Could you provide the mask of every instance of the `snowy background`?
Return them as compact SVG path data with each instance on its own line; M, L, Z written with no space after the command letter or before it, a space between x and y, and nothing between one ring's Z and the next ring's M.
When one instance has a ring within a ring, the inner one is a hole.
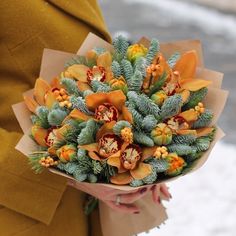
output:
M226 75L223 83L223 88L230 91L230 95L225 109L220 119L219 124L226 133L226 137L219 143L215 147L208 161L201 169L194 173L171 183L169 185L173 198L170 202L163 202L167 208L169 217L168 221L159 229L152 230L148 234L144 233L138 236L172 236L176 235L187 236L236 236L236 173L235 169L236 163L236 123L234 115L236 112L236 83L236 0L130 0L99 0L109 29L113 36L121 33L124 34L134 41L144 35L150 38L155 37L163 42L174 41L184 39L199 39L203 42L204 56L206 67L223 72Z

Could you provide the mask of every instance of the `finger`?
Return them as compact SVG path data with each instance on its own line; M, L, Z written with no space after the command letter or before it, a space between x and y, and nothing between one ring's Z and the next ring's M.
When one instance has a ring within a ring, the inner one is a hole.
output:
M120 203L118 206L115 202L111 201L105 201L106 204L113 209L118 211L120 212L132 214L139 214L140 212L138 207L133 204L124 204Z
M172 198L172 196L169 191L167 186L165 184L161 184L160 189L160 191L168 200Z
M157 186L158 185L153 185L151 189L152 193L152 196L154 203L160 204L161 202L161 200L159 194L159 190Z
M145 188L147 187L143 188L133 193L124 194L120 194L120 199L121 203L127 203L125 204L133 203L138 200L142 198L147 192L147 188Z

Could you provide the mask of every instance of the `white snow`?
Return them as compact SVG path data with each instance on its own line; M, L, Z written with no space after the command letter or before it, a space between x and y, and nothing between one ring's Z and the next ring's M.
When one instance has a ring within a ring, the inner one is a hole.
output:
M236 236L236 172L234 168L236 167L236 147L222 142L219 142L214 148L206 164L202 168L191 174L170 183L169 185L173 198L170 202L164 202L165 207L166 205L169 218L164 226L163 224L160 229L153 229L148 234L144 233L138 235L141 236L175 236L179 235L184 236Z
M230 38L236 38L236 17L232 15L228 15L217 11L213 9L209 9L202 6L196 5L191 2L190 3L173 0L125 0L125 3L129 4L133 4L137 3L146 4L150 5L159 9L160 11L165 12L168 17L163 19L158 19L159 21L163 21L163 23L168 24L168 22L177 21L177 22L186 24L186 22L194 25L199 27L205 32L209 34L223 35Z

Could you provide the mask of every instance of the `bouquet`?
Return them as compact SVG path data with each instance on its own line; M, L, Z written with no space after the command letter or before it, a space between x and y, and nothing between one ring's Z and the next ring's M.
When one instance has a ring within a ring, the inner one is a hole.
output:
M28 155L32 168L38 173L44 168L48 168L55 173L65 176L79 182L86 182L99 188L100 184L128 191L136 187L168 181L197 169L206 161L210 151L217 140L223 136L221 130L216 127L216 122L225 104L227 92L220 90L222 75L203 68L199 41L190 41L160 45L157 39L150 40L143 38L137 43L131 44L122 36L115 38L112 46L90 33L76 56L56 51L46 50L43 57L41 72L41 77L37 79L33 90L24 94L24 103L15 105L14 110L23 129L27 134L18 144L17 149ZM149 229L151 222L146 227L143 221L138 228L122 234L135 233ZM146 210L145 217L153 211L149 205ZM157 217L161 223L165 217L165 215ZM103 210L106 214L110 214L107 210ZM142 202L148 203L147 199Z

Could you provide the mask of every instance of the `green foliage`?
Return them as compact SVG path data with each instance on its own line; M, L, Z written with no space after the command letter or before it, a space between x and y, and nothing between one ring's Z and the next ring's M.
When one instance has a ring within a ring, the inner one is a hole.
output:
M106 83L95 80L94 79L91 83L92 90L96 93L97 92L108 92L112 90L110 86L107 84Z
M151 184L155 182L156 182L157 178L157 172L156 172L154 167L152 167L152 171L151 174L150 174L141 180L146 184Z
M136 105L136 101L138 98L138 94L134 91L129 91L127 94L128 100L129 102L135 105Z
M158 105L157 105L149 98L144 94L137 95L139 94L135 93L137 92L131 91L127 93L127 96L130 102L135 105L135 106L141 114L146 116L147 115L152 115L156 118L159 118L159 113L160 109L159 109Z
M129 122L124 120L121 120L119 121L115 124L113 128L113 132L117 135L120 135L122 129L126 127L132 128L132 126Z
M131 79L131 78L133 75L133 68L131 62L125 59L124 58L121 62L121 67L122 73L125 79L127 80Z
M67 172L69 174L73 174L76 170L78 167L78 166L77 162L68 162L66 163L65 163L63 168L65 172Z
M83 149L78 149L77 154L77 160L84 159L88 158L87 157L87 151Z
M204 113L199 116L198 120L193 123L193 127L194 129L201 128L209 126L213 118L213 114L211 110L207 109L206 109Z
M160 109L157 104L156 104L149 98L144 94L141 94L137 96L136 105L138 109L141 113L141 114L146 115L152 115L157 119L161 118L160 117L159 113L160 111Z
M70 99L70 103L71 101L72 107L73 109L77 109L86 114L87 115L93 115L94 113L87 108L85 101L82 97L71 96Z
M83 128L78 136L77 141L78 145L82 145L89 144L95 142L95 137L98 127L96 123L93 119L91 119L87 121L86 126L87 127Z
M84 56L82 56L78 55L73 57L65 63L65 68L66 68L75 64L81 64L85 65L89 67L92 67L96 65L96 60L92 59L88 59Z
M115 56L114 54L115 59L117 59L119 61L125 57L126 55L126 54L129 44L126 38L121 35L120 35L114 39L113 44L115 51Z
M95 93L91 90L86 90L84 91L83 92L83 96L84 98L89 95Z
M184 157L184 159L187 163L191 163L200 158L203 154L203 152L195 152L197 153L193 153Z
M100 161L92 160L92 165L93 173L96 174L100 174L101 173L103 169L102 165Z
M73 177L77 180L81 182L85 181L87 179L88 175L89 174L83 173L77 168L75 172L73 173Z
M181 53L177 52L172 55L171 56L168 60L167 62L170 67L173 68L178 60L179 60L181 55L179 54Z
M141 126L142 124L142 128L147 132L150 132L156 127L157 123L157 122L156 118L152 115L148 115L146 116L145 116L143 120Z
M79 134L84 127L83 126L84 124L83 123L79 123L79 122L72 119L65 121L67 122L65 123L70 125L70 129L69 127L65 133L64 131L63 137L64 141L66 141L68 143L77 143L77 138ZM63 143L59 141L59 145L61 143Z
M209 139L211 143L213 140L214 140L216 131L217 131L217 128L216 127L212 127L213 129L213 131L209 134L207 136Z
M147 64L150 65L158 52L159 52L160 48L159 41L155 39L152 39L150 45L148 52L146 56Z
M197 150L198 152L202 152L208 150L210 146L211 143L209 138L207 137L202 137L198 138L194 144L194 146Z
M137 70L135 70L135 71L131 78L127 81L128 87L129 90L132 91L140 92L142 85L143 81L143 77L141 72Z
M152 95L160 90L161 90L165 83L167 78L167 74L165 71L160 77L155 84L150 87L150 92L149 90L148 96L151 97Z
M197 91L193 92L190 93L190 97L188 103L187 103L183 106L183 110L187 110L191 108L193 108L200 102L204 99L207 94L208 90L207 88L203 88Z
M75 80L68 78L63 78L62 80L61 78L61 83L66 90L69 95L82 96L82 94L79 90L76 82L75 81Z
M144 182L142 180L134 179L130 182L130 186L133 187L138 187L144 185Z
M49 109L47 107L43 106L38 106L36 109L37 118L35 118L35 123L42 127L43 128L47 129L47 128L51 127L50 126L48 122L48 117Z
M167 146L169 152L177 153L179 156L183 156L191 154L196 153L196 149L194 147L184 144L172 144Z
M147 76L146 75L147 61L144 57L138 57L135 61L134 67L136 71L137 70L140 71L143 77Z
M137 131L135 131L133 132L134 136L134 141L139 144L150 147L154 146L154 142L148 135L143 132Z
M128 109L132 115L132 116L134 123L135 124L137 129L141 129L141 125L143 120L143 116L135 109L135 105L131 103L128 105Z
M106 161L102 161L101 163L102 167L103 168L101 174L100 172L101 180L108 182L107 183L111 182L110 181L110 178L116 174L117 172L115 167L108 165Z
M189 145L195 142L196 138L196 136L189 134L187 135L177 135L173 136L172 142L175 144L185 144Z
M164 172L169 168L169 164L167 160L163 159L152 158L146 162L151 165L152 165L152 166L154 169L156 173L160 173Z
M55 110L51 110L48 115L48 121L51 126L60 126L67 115L68 114L64 111L60 109L53 109Z
M169 97L164 101L164 102L161 108L160 116L161 116L164 121L166 119L172 117L178 114L180 111L182 104L182 99L181 95L177 94L174 95Z
M41 158L49 156L47 155L49 154L45 151L37 151L39 152L34 152L29 154L28 157L29 162L32 167L32 168L35 172L36 173L41 173L43 169L42 165L39 162Z
M113 61L111 67L113 74L115 78L119 78L120 77L122 73L120 64L116 61Z
M97 176L91 173L89 174L88 174L87 178L88 182L92 183L96 183L98 180Z

